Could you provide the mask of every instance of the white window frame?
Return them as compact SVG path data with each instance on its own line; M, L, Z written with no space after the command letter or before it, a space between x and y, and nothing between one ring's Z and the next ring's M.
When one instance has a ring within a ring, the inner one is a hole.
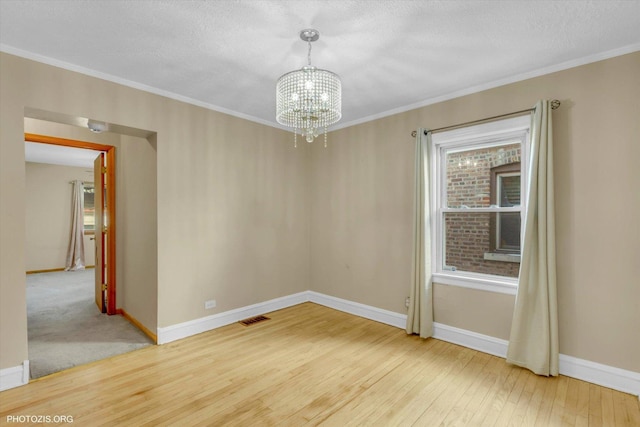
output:
M89 188L93 188L95 194L95 187L93 182L84 182L83 195L83 208L84 206L84 202L86 194L86 189ZM87 229L86 227L86 223L83 223L83 233L86 235L93 235L95 232L95 217L94 220L94 229Z
M521 183L522 187L522 176L520 172L505 172L507 173L502 173L496 176L496 186L495 184L497 205L499 206L502 199L502 180L504 177L508 177L519 176ZM495 240L494 242L496 251L505 251L507 254L509 250L501 248L500 242L501 242L501 215L496 215L495 224L495 235L493 236ZM522 207L522 196L521 199L521 204L517 206L518 210L521 211Z
M430 206L432 239L431 262L434 267L432 275L433 282L440 284L457 286L515 295L517 290L518 278L446 269L444 264L445 248L444 214L460 212L466 213L521 212L521 236L524 237L524 221L526 210L529 156L530 152L530 129L531 119L530 114L432 134L431 140L430 179L431 194ZM502 145L507 142L521 142L521 207L451 208L446 206L447 199L446 160L447 154L456 152Z

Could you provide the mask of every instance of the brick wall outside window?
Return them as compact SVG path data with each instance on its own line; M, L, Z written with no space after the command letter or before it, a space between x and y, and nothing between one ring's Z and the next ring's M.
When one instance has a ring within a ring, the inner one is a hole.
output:
M514 162L520 162L521 153L520 144L502 146L447 154L447 197L448 207L455 208L467 207L474 208L490 206L490 186L491 168ZM490 251L490 216L496 213L470 213L448 213L445 217L446 251L445 256L445 265L454 267L459 271L465 271L513 277L518 277L519 263L484 260L484 253Z

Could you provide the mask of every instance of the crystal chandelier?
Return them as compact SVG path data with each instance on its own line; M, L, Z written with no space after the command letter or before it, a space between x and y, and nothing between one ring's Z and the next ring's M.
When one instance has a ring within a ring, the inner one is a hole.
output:
M327 147L327 128L341 119L341 82L339 76L330 71L319 69L311 65L311 43L319 39L319 31L312 29L306 29L300 32L300 38L308 43L308 64L299 70L292 71L281 76L278 80L276 90L276 119L278 123L294 128L294 146L297 147L297 139L298 131L310 143L317 137L320 131L324 131L324 146Z

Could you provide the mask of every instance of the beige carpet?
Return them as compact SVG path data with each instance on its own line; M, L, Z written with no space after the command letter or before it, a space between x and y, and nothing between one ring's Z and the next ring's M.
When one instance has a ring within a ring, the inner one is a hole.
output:
M45 273L27 275L28 349L31 378L37 378L75 366L91 362L151 345L152 341L136 327L119 315L110 316L100 313L94 301L94 269L82 271Z

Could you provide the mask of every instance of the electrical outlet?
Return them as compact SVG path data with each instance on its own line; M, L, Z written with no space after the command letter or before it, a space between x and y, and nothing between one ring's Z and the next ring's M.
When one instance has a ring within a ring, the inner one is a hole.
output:
M408 308L409 308L410 302L410 297L406 297L405 302L405 307Z
M207 300L209 301L205 301L205 309L211 309L216 307L216 301L214 300Z

